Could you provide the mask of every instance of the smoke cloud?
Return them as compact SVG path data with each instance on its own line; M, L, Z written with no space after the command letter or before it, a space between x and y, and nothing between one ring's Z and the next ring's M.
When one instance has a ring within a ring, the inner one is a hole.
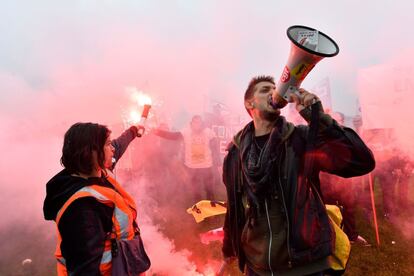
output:
M62 2L48 0L34 1L2 1L0 8L0 142L3 147L0 162L0 197L3 207L0 222L0 233L8 237L15 231L22 239L7 239L1 246L0 274L23 274L22 261L28 258L32 259L33 274L48 275L54 272L53 250L55 239L55 225L43 220L42 207L46 182L62 168L59 163L64 132L74 123L92 121L111 126L114 138L124 129L125 121L123 115L134 107L126 87L135 87L154 98L149 125L154 126L164 123L172 130L180 130L187 125L192 115L211 113L215 104L220 103L223 107L226 123L231 124L233 132L249 119L244 109L242 96L250 77L259 74L269 74L278 79L288 57L290 44L285 33L288 26L301 24L317 28L335 39L341 50L337 57L322 60L307 77L302 86L309 89L325 78L329 78L331 90L332 108L350 117L358 114L357 100L360 95L359 70L384 65L405 69L413 58L412 49L414 38L411 33L413 4L409 1L388 2L377 5L354 0L332 5L330 1L319 0L299 5L290 2L260 1L254 4L248 1L141 1L81 0ZM120 164L120 180L132 190L137 201L144 206L141 211L143 236L153 257L153 272L171 275L173 267L178 275L201 273L203 269L212 270L220 260L219 244L213 244L209 254L201 244L186 249L183 236L192 236L197 226L183 211L185 219L178 213L187 208L185 197L173 191L185 191L186 178L177 156L165 175L165 163L156 161L157 145L162 146L166 142L147 134L142 140L134 140ZM390 107L394 114L389 118L395 126L395 134L401 148L413 151L412 108L402 105L411 101L405 98ZM148 171L159 176L155 183L169 185L168 191L148 182ZM131 169L132 163L135 169L135 184L128 186L131 181L121 171ZM412 92L413 74L405 70L407 93ZM179 219L186 220L185 225L189 230L184 234L173 226ZM178 208L168 208L171 197L171 193L177 196ZM46 244L41 255L36 244L40 239ZM384 76L376 76L373 82L382 84ZM157 191L165 191L166 195L157 199ZM377 91L369 89L369 97L375 97ZM145 162L156 164L149 169ZM133 186L142 187L135 192ZM399 70L395 76L403 74Z

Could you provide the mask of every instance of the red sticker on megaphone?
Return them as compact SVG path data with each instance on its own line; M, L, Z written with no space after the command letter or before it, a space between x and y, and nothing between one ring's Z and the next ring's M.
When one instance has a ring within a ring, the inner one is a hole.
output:
M288 67L286 65L284 69L284 70L280 78L280 81L283 83L285 83L289 81L290 77L290 71Z

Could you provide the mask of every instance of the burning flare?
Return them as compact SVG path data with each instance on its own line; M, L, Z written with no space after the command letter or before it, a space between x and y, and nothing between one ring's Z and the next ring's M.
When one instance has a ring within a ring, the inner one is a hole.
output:
M129 93L133 103L127 119L128 123L131 124L136 125L142 123L143 119L146 119L148 115L149 109L150 108L152 104L152 100L150 96L144 92L139 90L135 87L127 87L126 90Z

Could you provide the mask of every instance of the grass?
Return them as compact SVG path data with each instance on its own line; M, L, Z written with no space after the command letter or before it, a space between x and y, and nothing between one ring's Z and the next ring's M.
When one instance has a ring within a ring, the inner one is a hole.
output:
M414 247L414 241L404 238L403 234L397 227L386 220L381 218L379 221L379 226L380 246L376 245L376 238L374 230L370 223L360 229L361 236L368 237L374 246L368 247L353 245L351 253L351 257L348 264L347 270L345 275L414 275L414 268L412 264L414 263L414 256L411 251Z
M388 219L383 216L382 205L381 203L382 193L377 179L374 186L379 230L380 243L378 247L375 232L373 224L373 220L363 208L359 208L357 215L357 225L360 235L368 239L373 246L369 247L358 246L356 245L352 247L351 255L345 275L377 275L381 276L408 275L414 275L414 253L413 255L414 244L413 234L409 237L404 232L413 233L414 229L409 227L414 221L410 209L405 210ZM410 195L414 194L411 191Z

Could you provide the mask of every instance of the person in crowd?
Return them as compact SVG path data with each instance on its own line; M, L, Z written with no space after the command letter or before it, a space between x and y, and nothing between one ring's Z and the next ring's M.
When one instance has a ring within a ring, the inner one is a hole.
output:
M117 275L114 271L121 268L114 262L124 255L117 241L126 241L126 247L137 245L139 250L143 255L132 257L129 253L126 257L131 265L130 269L138 274L144 272L149 266L149 260L143 248L139 229L136 221L137 215L137 210L134 200L115 179L111 172L114 168L116 163L123 154L131 141L137 137L138 127L132 126L128 129L117 139L111 141L111 132L106 126L94 123L76 123L69 128L65 134L64 138L61 161L64 169L54 176L46 185L46 195L43 208L45 220L52 220L56 222L58 233L58 240L55 254L57 259L57 275Z
M400 212L403 212L409 209L410 205L409 194L409 184L413 170L413 164L409 157L396 147L394 147L391 154L380 162L378 162L378 166L375 171L375 174L379 181L382 192L383 214L385 218L389 218Z
M343 217L343 230L347 235L352 244L356 244L366 246L370 246L369 242L363 237L359 235L356 224L356 208L357 202L354 187L354 178L348 179L325 173L321 173L320 176L321 190L324 202L327 204L331 204L338 205L341 209ZM337 112L332 112L332 117L340 126L344 126L345 120L344 114Z
M296 126L288 122L280 114L280 109L272 107L277 95L274 79L270 76L258 76L251 80L244 95L244 105L252 120L234 138L228 149L223 166L223 179L227 192L227 211L224 225L223 252L224 262L229 265L238 259L239 268L248 275L323 275L330 267L330 256L333 252L335 244L335 237L320 193L319 172L323 171L343 177L359 176L370 172L375 166L374 156L357 134L351 129L341 126L323 111L322 105L317 96L303 89L299 89L299 95L293 93L290 98L299 113L310 124Z
M184 165L186 166L189 176L192 193L192 205L203 199L215 200L214 183L218 173L217 166L219 166L220 159L219 155L218 142L214 133L211 129L205 127L201 116L196 115L191 118L190 126L179 132L174 132L163 130L159 128L153 131L154 134L166 139L177 140L182 140L184 145Z

